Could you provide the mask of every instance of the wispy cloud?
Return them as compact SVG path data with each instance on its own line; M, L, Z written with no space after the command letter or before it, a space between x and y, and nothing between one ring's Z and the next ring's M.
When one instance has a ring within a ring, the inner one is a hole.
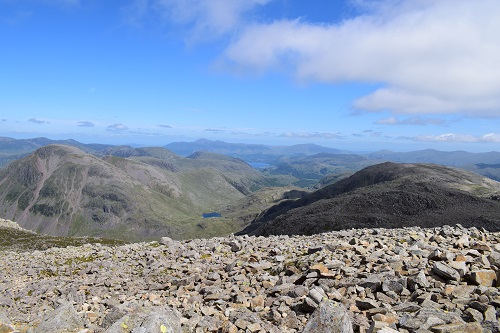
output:
M301 131L299 132L289 132L283 133L280 135L281 137L298 138L314 138L333 139L342 139L343 137L340 133L318 132L305 132Z
M125 10L129 22L135 25L140 25L141 21L146 20L148 14L153 14L162 18L164 22L170 25L179 27L187 32L185 36L186 41L193 42L212 40L224 35L234 33L235 29L241 27L246 22L246 14L258 6L266 4L273 0L193 0L189 1L183 0L135 0Z
M89 121L79 121L77 124L78 127L94 127L95 125L95 124Z
M172 128L172 126L167 125L163 124L159 124L156 126L164 128Z
M263 132L259 132L241 131L233 131L229 134L233 135L244 136L265 137L274 136L277 136L277 134L272 132L267 131Z
M391 125L417 125L421 126L430 125L442 125L446 123L443 119L435 118L412 117L404 119L400 119L396 117L390 117L388 118L380 119L375 122L376 124Z
M140 27L148 12L149 12L150 2L149 0L135 0L122 7L121 10L125 20L128 24L136 27Z
M216 129L206 129L203 131L215 133L219 133L226 132L226 130Z
M38 124L49 124L50 122L40 119L34 118L29 118L28 121L31 122Z
M129 128L125 125L120 123L116 123L112 125L109 125L106 129L106 131L117 133L122 133L126 131L128 131Z

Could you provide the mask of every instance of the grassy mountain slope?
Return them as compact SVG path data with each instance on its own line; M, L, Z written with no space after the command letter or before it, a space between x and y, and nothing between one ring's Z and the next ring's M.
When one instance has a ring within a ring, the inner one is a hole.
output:
M60 236L77 235L108 237L128 240L155 239L162 235L168 235L175 238L183 238L203 235L192 222L197 220L202 213L215 209L225 203L244 197L242 190L245 186L240 183L233 182L225 175L213 167L184 169L178 166L180 171L171 171L135 159L112 156L101 159L73 147L61 145L49 145L22 159L13 162L5 169L0 171L0 214L4 217L15 221L25 228L47 234ZM168 162L157 158L155 163Z
M187 157L180 156L164 148L159 147L137 148L123 146L121 147L113 147L102 152L114 156L120 156L132 160L144 163L163 170L169 172L172 177L180 177L184 179L186 183L195 182L194 187L204 183L209 187L221 181L230 183L243 194L248 194L267 185L267 181L262 174L243 161L239 159L219 154L206 152L197 152ZM223 175L222 179L211 181L211 175ZM201 172L205 175L196 175Z
M500 191L500 183L466 171L430 164L397 164L388 162L365 168L350 177L311 193L302 199L285 201L267 210L242 232L261 235L276 234L309 234L349 228L398 227L417 225L424 227L460 223L466 226L478 226L493 230L500 230L500 203L498 199Z

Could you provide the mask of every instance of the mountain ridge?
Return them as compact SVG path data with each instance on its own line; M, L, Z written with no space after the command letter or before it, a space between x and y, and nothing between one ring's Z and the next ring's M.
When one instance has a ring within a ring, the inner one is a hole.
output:
M432 164L399 164L387 162L365 168L349 177L311 193L300 199L286 201L270 208L264 212L239 234L265 235L274 234L308 234L341 229L372 227L403 227L414 224L425 227L461 223L467 226L480 226L495 230L500 229L500 203L497 199L500 192L500 183L484 177L465 171Z

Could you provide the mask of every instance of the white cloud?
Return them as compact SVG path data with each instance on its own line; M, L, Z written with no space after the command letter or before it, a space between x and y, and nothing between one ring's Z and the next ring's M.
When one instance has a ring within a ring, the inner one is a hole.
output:
M250 70L287 69L300 79L331 83L348 81L381 84L381 88L355 101L353 107L368 111L390 111L396 114L466 114L472 116L500 116L500 41L498 37L500 2L496 0L443 0L437 1L425 0L389 1L360 2L371 6L368 13L337 24L313 24L299 20L284 20L266 24L255 23L247 26L225 50L224 59L233 66Z
M399 123L399 122L398 118L394 117L390 117L390 118L381 119L376 121L375 123L378 124L391 125L395 125Z
M481 141L487 142L500 143L500 133L490 133L483 135L481 139L483 140Z
M115 123L115 124L107 126L106 131L117 133L121 133L129 130L129 128L125 125L121 123Z
M465 134L446 133L446 134L437 135L419 136L414 139L418 141L437 142L454 142L467 143L486 142L495 143L500 142L500 133L490 133L480 136L476 136Z

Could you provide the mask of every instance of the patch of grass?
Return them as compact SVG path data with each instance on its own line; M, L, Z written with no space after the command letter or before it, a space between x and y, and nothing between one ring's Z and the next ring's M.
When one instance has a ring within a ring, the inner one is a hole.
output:
M480 196L482 197L490 195L492 192L492 190L491 189L478 184L472 184L474 185L470 185L470 192L478 196Z
M53 247L81 246L85 244L93 244L98 243L109 246L117 246L125 244L126 242L120 240L103 238L81 237L59 237L42 235L12 228L4 228L0 227L0 251L25 251L44 250Z
M98 257L93 255L88 255L90 256L81 256L73 258L69 258L67 260L66 258L65 265L69 266L74 265L78 265L84 263L88 263L96 261L97 258L98 260Z

